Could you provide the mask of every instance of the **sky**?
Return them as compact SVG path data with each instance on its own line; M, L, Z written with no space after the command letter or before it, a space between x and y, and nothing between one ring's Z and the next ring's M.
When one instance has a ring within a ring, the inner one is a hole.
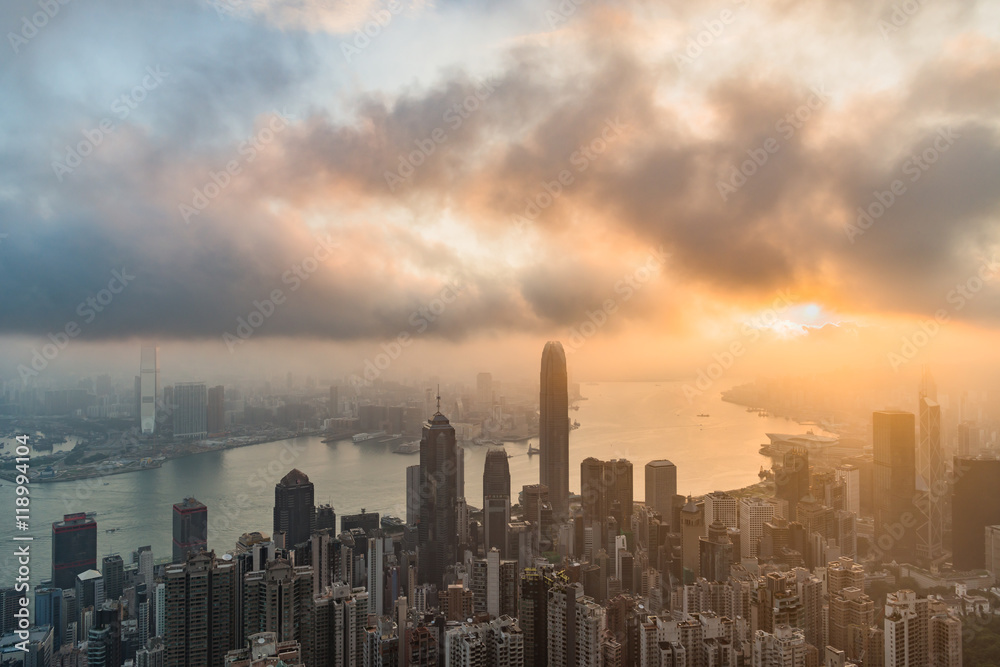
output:
M510 1L120 0L13 0L0 7L0 379L35 383L118 365L127 377L138 364L138 345L155 341L171 360L177 378L299 368L329 374L356 373L385 353L384 379L421 372L532 375L546 340L562 340L576 377L600 379L691 377L717 363L733 374L854 367L907 375L926 362L986 374L998 357L1000 168L1000 5L994 2L723 0L696 3L610 0Z

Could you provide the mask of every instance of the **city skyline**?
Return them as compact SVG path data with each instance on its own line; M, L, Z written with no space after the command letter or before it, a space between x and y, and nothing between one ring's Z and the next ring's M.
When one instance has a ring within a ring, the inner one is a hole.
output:
M0 665L34 667L1000 667L1000 146L1000 2L899 0L89 0L8 0L0 5L0 499L8 518L0 524Z

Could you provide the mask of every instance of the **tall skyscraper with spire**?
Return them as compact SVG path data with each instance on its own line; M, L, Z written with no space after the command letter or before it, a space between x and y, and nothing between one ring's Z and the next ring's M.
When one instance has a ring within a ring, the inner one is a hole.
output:
M456 432L446 417L440 413L440 395L437 399L437 411L423 426L420 447L420 508L418 530L418 577L420 583L433 583L441 589L446 568L456 562L458 557L458 499L464 492L459 489L460 457L462 453L456 442Z
M568 411L568 383L566 357L561 342L549 340L544 347L541 363L540 384L539 447L540 451L540 483L548 487L554 515L559 518L568 516L569 439L570 423Z

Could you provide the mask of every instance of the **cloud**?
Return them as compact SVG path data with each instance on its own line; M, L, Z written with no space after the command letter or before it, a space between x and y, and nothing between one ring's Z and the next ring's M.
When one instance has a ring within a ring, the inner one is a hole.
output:
M332 33L348 32L372 3L273 2L250 5L265 21L221 21L202 5L163 10L181 39L149 36L134 11L106 17L134 31L128 67L109 67L122 56L117 46L66 68L51 82L39 81L35 67L51 57L40 49L5 75L17 84L0 149L0 173L10 185L0 192L0 231L10 235L0 247L0 289L4 295L0 334L43 334L62 326L82 299L100 290L112 268L134 268L137 280L87 332L93 339L145 336L203 339L219 337L275 288L289 291L288 303L255 334L349 341L395 336L450 281L460 277L469 287L427 335L452 340L500 332L558 330L578 322L649 247L663 246L672 256L660 277L609 331L628 322L689 330L681 303L706 298L750 300L783 288L835 304L843 313L931 313L954 280L967 276L998 241L1000 146L995 111L1000 83L1000 57L994 37L976 30L977 8L937 25L921 18L887 45L864 2L793 10L783 3L761 3L741 14L687 71L670 56L729 2L698 10L595 3L553 31L525 27L520 38L490 47L489 67L461 55L402 87L354 86L322 57L338 51ZM61 184L50 163L107 113L107 100L133 85L142 62L170 68L171 78ZM927 149L945 126L958 137L853 244L844 230L875 197L906 175L906 162ZM303 262L328 235L340 249L291 295L285 273ZM178 210L235 162L239 169L203 210L186 222ZM98 96L66 93L66 81L105 67L114 73ZM876 48L895 61L893 83L862 71L866 52ZM993 325L1000 313L996 300L985 296L960 315ZM921 36L947 44L941 60L907 53L907 43ZM264 142L264 128L288 105L296 117ZM760 25L799 37L773 46L760 37ZM406 68L412 50L383 36ZM836 30L819 45L813 35L832 16ZM92 20L79 6L60 30ZM428 10L418 17L428 27L450 8ZM719 185L751 169L725 198ZM655 41L660 26L670 26L674 39ZM526 227L513 224L536 205Z

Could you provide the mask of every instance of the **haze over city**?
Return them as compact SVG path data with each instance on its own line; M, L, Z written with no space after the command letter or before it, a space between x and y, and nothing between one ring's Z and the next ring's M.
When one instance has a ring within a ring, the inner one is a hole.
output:
M1000 198L1000 2L901 0L537 0L90 0L12 0L0 6L0 490L1 538L17 558L0 560L0 664L44 667L261 666L942 667L1000 665Z

